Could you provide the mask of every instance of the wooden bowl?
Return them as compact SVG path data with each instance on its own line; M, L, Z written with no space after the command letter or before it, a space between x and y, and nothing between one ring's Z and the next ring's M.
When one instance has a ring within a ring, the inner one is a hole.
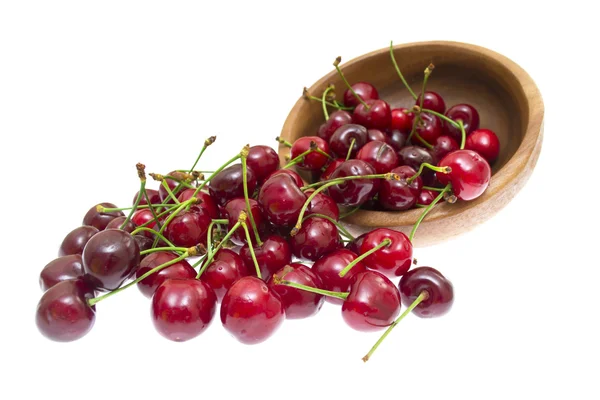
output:
M488 219L505 206L525 184L535 167L542 146L544 106L539 90L530 76L514 62L502 55L485 48L463 43L439 41L400 44L394 47L394 55L403 74L415 92L419 94L425 67L431 62L436 66L429 80L427 89L441 93L448 107L464 102L475 106L480 115L480 127L492 129L499 137L501 144L500 157L492 166L493 175L489 187L484 194L474 201L451 204L441 203L433 209L420 226L413 243L417 246L430 245L449 239L469 230ZM348 62L342 62L341 67L349 82L369 81L378 89L381 98L389 102L392 107L412 107L414 101L400 80L390 59L389 47L366 54ZM378 227L389 227L409 233L423 209L414 209L406 211L373 211L361 210L342 220L353 234L360 234ZM316 135L317 129L324 121L321 104L301 97L289 114L282 129L281 137L293 143L299 137ZM319 97L330 82L335 85L337 97L341 99L345 86L334 70L310 87L308 92ZM281 144L279 154L283 163L290 150Z

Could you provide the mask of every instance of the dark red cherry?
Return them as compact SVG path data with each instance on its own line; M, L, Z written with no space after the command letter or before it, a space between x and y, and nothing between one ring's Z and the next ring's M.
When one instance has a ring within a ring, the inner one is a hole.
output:
M312 217L305 220L296 235L290 239L293 255L299 258L313 261L317 260L326 254L332 252L340 247L340 242L338 230L335 224L325 219L317 217Z
M160 181L159 191L158 189L160 199L162 204L175 204L174 200L170 196L166 189ZM175 190L179 184L178 182L172 179L166 179L169 188L173 193L176 197L179 193L175 193ZM169 176L178 175L177 171L172 171L168 174Z
M480 196L488 187L491 177L491 169L487 161L479 154L471 150L459 150L449 154L440 161L439 167L451 167L451 172L446 174L440 172L436 173L438 180L445 185L451 182L452 186L452 191L457 198L466 201L472 200Z
M328 120L323 123L319 128L317 132L317 136L329 143L331 137L336 130L340 127L344 125L352 123L352 115L346 111L342 110L337 110L330 115Z
M76 279L82 277L84 274L82 259L80 254L74 254L59 257L50 262L43 268L40 274L39 281L40 286L43 292L47 290L58 283L65 280Z
M427 292L427 298L411 311L418 316L424 318L436 317L446 314L452 306L454 300L452 283L447 279L436 269L429 267L418 267L405 274L401 279L399 285L402 303L407 306L413 303L422 292Z
M355 265L343 278L338 275L344 268L358 257L357 254L347 249L339 249L322 257L313 264L312 269L322 282L322 288L326 290L340 292L348 292L354 277L360 273L367 270L364 264L360 262ZM338 304L342 304L343 300L333 297L327 297L326 300L332 303Z
M434 147L431 151L432 156L436 162L440 160L450 153L459 149L459 145L452 137L448 136L441 136L436 139L435 143L433 143Z
M99 230L92 226L88 226L84 225L76 228L69 233L63 240L59 249L58 255L61 256L76 254L82 254L84 248L87 243L93 236L99 232Z
M387 137L386 142L392 146L396 151L400 151L401 149L405 147L408 138L408 134L396 129L392 130L387 130Z
M398 157L396 151L387 143L379 141L374 141L368 143L362 147L356 156L356 159L364 161L372 166L377 174L382 174L390 172L393 169L398 166Z
M500 150L500 143L498 137L494 132L488 129L479 129L474 131L466 138L465 149L472 150L481 155L487 162L491 164L498 158Z
M296 223L302 208L307 198L290 176L285 174L278 174L268 179L260 189L257 200L263 215L271 224L278 226L292 226Z
M161 201L160 196L158 191L153 189L145 189L149 199L150 199L151 204L161 204ZM147 205L148 203L145 196L142 196L139 205ZM136 192L132 202L132 206L136 202L139 192Z
M346 244L345 248L353 252L353 253L360 254L360 248L362 245L363 240L364 242L364 238L368 232L362 234Z
M339 209L337 204L331 197L326 195L322 192L319 192L311 201L304 215L319 214L329 216L335 220L339 220ZM313 190L309 190L304 193L309 197L315 191Z
M136 210L131 219L136 226L141 226L143 225L147 228L150 229L158 230L151 209L139 209L141 210ZM149 238L153 238L153 234L147 231L143 231L139 233ZM148 222L150 222L146 225L144 225Z
M315 143L317 148L328 154L330 151L328 143L324 140L316 136L307 136L297 139L293 144L291 150L291 158L293 159L312 148L311 147L311 143ZM304 156L302 161L295 165L300 168L315 171L321 169L328 161L330 158L316 151L314 151Z
M209 215L202 208L196 207L192 207L191 209L182 211L174 217L166 228L164 232L167 239L177 246L182 247L191 247L200 244L206 244L208 227L212 221Z
M397 174L402 179L398 180L385 180L381 183L378 200L384 209L398 211L407 210L413 207L416 203L419 195L422 189L422 181L419 176L409 184L407 180L417 173L415 170L408 166L401 166L390 171Z
M117 289L135 270L139 266L140 260L139 247L135 239L128 233L124 231L115 229L111 229L100 232L92 237L86 246L82 256L86 280L94 289L109 291Z
M423 189L420 193L418 197L417 204L424 205L426 206L432 203L439 193L435 192L436 191L427 190Z
M201 276L200 279L210 285L219 300L223 298L228 289L239 279L250 274L255 268L253 267L250 271L240 256L232 250L221 248L215 255L213 260Z
M247 166L249 166L255 174L257 182L261 183L273 172L279 168L280 164L279 157L275 150L268 146L260 145L256 145L251 147L250 147L247 159Z
M201 191L196 194L196 198L200 200L195 206L203 209L213 219L219 219L219 211L218 206L216 202L210 195L211 194ZM178 199L180 202L184 202L188 200L194 195L195 189L185 189L179 194ZM250 197L252 195L249 191Z
M475 130L479 128L479 123L480 121L478 112L474 107L468 104L458 104L451 107L446 111L445 115L449 118L455 121L462 120L466 135L468 135ZM446 121L444 121L444 134L453 137L458 142L460 142L462 136L461 129Z
M352 146L352 150L349 157L353 158L357 152L367 141L368 135L367 130L364 126L356 124L346 124L337 129L331 137L329 144L331 151L340 158L346 158L347 154Z
M216 295L210 286L204 282L194 279L169 279L159 286L152 298L152 320L157 331L164 337L170 340L180 342L188 340L198 336L206 330L212 321L216 310Z
M154 273L137 283L138 288L144 296L151 298L159 286L168 279L194 279L197 273L186 260L182 260L158 271ZM179 257L173 253L165 251L149 253L140 263L140 265L136 272L136 278L139 278L154 268L171 261Z
M253 247L263 280L267 281L273 274L291 262L292 256L292 252L290 244L283 237L276 235L272 235L264 239L262 246L256 246ZM248 245L246 243L240 250L240 256L243 260L246 267L250 274L255 275L255 268Z
M95 321L95 309L88 304L88 299L94 298L94 293L86 284L82 279L61 281L47 290L43 295L37 306L36 315L36 324L41 333L46 337L54 341L65 342L73 341L79 339L87 334L93 326Z
M367 132L367 140L368 142L375 141L379 141L386 142L387 144L388 139L384 132L378 129L369 129Z
M427 150L421 147L415 146L406 146L398 152L400 165L407 165L417 171L422 163L428 163L434 165L435 161L431 153ZM421 177L425 185L431 185L435 179L435 172L429 169L424 169Z
M229 201L225 206L221 214L222 218L229 220L228 229L232 229L235 224L237 223L242 211L248 213L244 198L237 198ZM266 226L257 201L253 199L249 199L250 209L254 220L260 235L265 232ZM243 244L247 242L246 234L242 227L240 226L232 236L232 239L239 245ZM257 242L258 240L255 236L250 220L249 215L246 221L252 242Z
M121 216L114 219L106 226L106 229L121 229L121 225L125 222L126 218L125 216ZM129 233L133 232L134 231L136 227L134 223L130 220L123 229L125 231Z
M298 187L302 187L304 184L304 182L301 176L296 172L291 169L279 169L274 172L267 177L264 182L265 182L272 177L278 175L287 175L291 177Z
M351 86L354 91L363 101L379 99L379 95L376 89L372 84L365 82L359 82L352 85ZM356 107L360 102L352 92L350 89L346 89L343 96L344 105L348 107Z
M308 267L299 263L292 263L277 272L268 282L268 286L279 295L284 306L286 318L291 319L298 319L310 317L318 312L321 308L323 304L325 296L283 285L279 285L275 283L275 276L281 279L311 287L322 289L322 283L319 277Z
M135 234L137 235L133 235L134 240L137 242L140 249L140 252L152 248L154 241L154 239L148 237L140 234ZM143 260L148 254L144 255L140 255L140 260Z
M119 216L124 216L124 213L121 211L101 212L97 210L97 205L91 207L85 215L83 220L82 225L87 225L92 226L100 230L104 230L110 221ZM98 204L106 208L118 208L114 204L105 202Z
M329 163L327 167L321 175L320 180L322 181L330 179L331 174L346 160L343 158L339 158L333 160Z
M235 164L224 169L220 172L209 182L208 186L210 195L217 203L219 205L223 206L230 200L234 198L244 197L243 182L243 173L241 164ZM253 194L257 184L256 176L251 167L247 167L247 180L248 192L250 196Z
M357 124L362 125L369 129L379 129L381 130L389 128L391 121L391 112L389 104L382 100L366 100L366 106L361 103L355 109L353 113L353 119Z
M391 117L390 130L398 130L405 134L409 134L412 130L414 118L414 114L411 112L407 113L407 108L396 108L391 110Z
M423 108L432 110L437 112L441 114L444 114L446 107L445 103L442 97L438 93L431 91L425 91L425 96L423 102ZM415 103L416 105L421 106L421 96L420 94Z
M428 143L432 145L436 143L437 138L439 138L443 133L443 126L440 119L436 116L426 113L422 113L421 118L421 122L417 123L416 131L420 136L423 139ZM415 135L411 140L413 144L421 145L422 143Z
M359 179L347 180L341 183L332 186L327 189L329 196L333 198L336 203L353 207L361 205L371 198L378 189L380 184L379 179L365 179ZM342 178L349 176L358 176L375 174L375 169L369 164L360 160L348 160L343 163L331 174L330 179Z
M383 247L366 257L363 262L370 268L377 270L391 277L400 276L406 273L411 266L412 262L413 246L409 239L404 233L394 230L386 228L379 228L367 233L361 246L361 255L376 247L386 239L391 240L391 244Z
M221 321L225 329L241 342L247 344L256 344L262 342L271 336L279 327L285 318L284 306L278 294L268 287L265 282L255 277L248 276L240 279L233 284L227 292L222 300L220 312Z
M367 271L357 274L354 278L349 290L349 294L342 306L342 315L345 322L351 327L356 330L363 331L374 331L386 328L391 324L400 313L401 305L400 295L397 288L387 277L380 273L375 271Z

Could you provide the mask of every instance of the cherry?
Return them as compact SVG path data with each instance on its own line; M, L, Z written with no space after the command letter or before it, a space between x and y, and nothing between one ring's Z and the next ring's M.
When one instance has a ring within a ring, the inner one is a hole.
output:
M181 342L194 338L204 332L212 321L216 308L216 295L209 285L199 280L193 279L169 279L159 286L152 298L152 318L154 326L162 336L170 340Z
M242 164L235 164L224 169L215 175L208 184L210 195L219 205L223 206L230 200L234 198L244 197ZM248 167L247 170L247 179L248 193L252 195L257 185L257 181L256 176L252 168Z
M333 160L332 160L321 175L320 180L322 181L330 179L331 175L342 163L346 161L346 160L342 158L338 158Z
M365 105L361 103L356 106L353 113L353 119L357 124L362 125L369 129L386 129L390 126L391 120L391 112L389 104L382 100L367 100Z
M153 239L148 237L141 234L135 234L137 235L133 235L134 240L136 241L140 249L140 252L152 248L154 241ZM146 255L140 255L140 260L142 260L149 254L144 254Z
M444 185L451 183L453 194L459 199L467 201L472 200L480 196L488 186L491 178L491 169L487 161L479 154L471 150L458 150L449 154L440 161L438 165L441 167L451 167L451 173L436 173L437 179Z
M405 147L408 136L408 134L396 129L387 131L387 135L386 142L392 146L396 151L400 151L401 149Z
M339 209L337 204L331 197L326 195L322 192L319 192L311 201L304 215L318 214L325 215L330 217L335 220L339 220ZM309 196L315 191L313 190L309 190L304 193Z
M353 253L360 254L360 248L362 245L363 240L364 242L364 238L368 232L362 234L346 244L345 248L353 252Z
M263 280L268 280L274 273L278 271L286 265L291 262L292 256L292 252L290 244L283 237L276 235L272 235L264 239L261 246L257 245L253 247ZM255 268L248 245L246 243L240 250L239 254L243 261L249 273L255 275Z
M387 142L388 141L388 137L381 130L377 129L368 129L367 132L367 140L368 142L377 141Z
M74 280L66 280L58 283L50 288L44 293L37 306L36 315L36 324L41 333L46 337L55 341L65 342L77 340L87 334L93 326L95 321L95 309L88 304L87 300L94 297L94 293L81 278Z
M125 216L121 216L114 219L106 226L106 229L121 229L121 225L125 222L126 218ZM123 229L123 230L129 233L133 232L135 230L136 226L130 219Z
M247 344L256 344L262 342L272 335L279 328L285 317L284 305L278 294L268 287L266 283L256 277L248 276L236 281L227 292L222 300L220 312L221 321L225 329L241 342Z
M290 176L298 187L302 187L304 184L304 182L300 175L296 172L290 169L279 169L272 173L266 178L264 182L265 182L272 177L278 175L286 175Z
M268 286L279 295L285 309L285 316L289 319L297 319L310 317L318 312L322 307L324 300L324 296L287 286L275 283L280 279L316 288L322 288L322 283L320 279L311 269L304 265L299 263L292 263L283 268L274 275L268 282Z
M60 246L58 255L61 256L76 254L82 254L85 246L92 237L100 231L92 226L88 226L84 225L76 228L67 234Z
M376 89L372 84L365 82L358 82L351 86L355 93L364 101L371 100L375 100L379 99L379 95ZM350 107L357 107L360 103L360 101L350 89L346 89L343 96L343 101L345 106Z
M432 154L427 150L421 147L415 146L406 146L398 152L400 165L408 165L416 171L419 169L420 165L424 163L435 164ZM427 169L423 171L421 177L425 185L429 185L433 183L435 178L435 172L431 170Z
M367 270L364 264L360 262L355 265L343 278L338 275L348 264L357 258L357 254L347 249L339 249L322 257L313 264L312 269L322 282L322 288L330 291L343 292L347 292L350 288L351 283L356 275ZM332 303L341 304L343 301L337 298L327 296L326 300Z
M159 286L168 279L194 279L197 273L185 259L173 264L154 273L137 283L138 288L144 296L151 298ZM136 278L139 278L154 268L173 260L179 257L173 253L165 251L159 251L148 254L140 263L140 265L136 272Z
M156 221L154 221L154 216L150 209L140 209L135 212L130 220L137 226L141 226L143 225L147 228L156 230ZM153 238L153 234L147 231L143 231L139 233L149 238ZM146 225L143 224L149 223Z
M331 137L336 130L340 127L344 125L352 123L352 115L346 111L342 110L337 110L330 115L328 120L323 123L318 129L317 136L329 143Z
M432 203L435 198L437 197L438 193L434 192L435 191L427 190L423 189L419 194L417 202L417 204L424 205L426 206Z
M147 195L150 200L151 204L161 204L162 199L161 201L160 195L158 191L153 189L145 189ZM145 196L142 196L141 201L140 199L139 205L147 205L148 203ZM135 203L139 194L137 191L133 199L132 204L136 204Z
M432 157L433 155L434 160L438 161L445 157L448 154L459 149L459 145L452 137L448 136L439 136L434 143L433 149L431 151Z
M364 126L356 124L347 124L338 128L330 138L329 145L332 152L341 158L345 158L350 150L350 157L353 157L360 148L366 144L368 136L367 130Z
M436 116L422 112L421 117L421 122L417 124L416 131L420 137L430 144L434 144L438 138L443 134L443 126L441 120ZM413 143L418 145L423 144L416 136L411 139Z
M92 226L96 228L101 231L105 229L109 222L115 218L120 216L124 216L124 213L121 211L113 211L109 212L99 211L98 210L96 205L91 208L88 211L85 215L83 220L82 225L87 225ZM115 204L104 202L104 203L97 204L105 208L117 208Z
M361 246L361 256L381 245L387 239L390 243L374 251L364 259L364 263L370 268L377 270L391 277L403 275L408 271L412 263L413 246L407 236L401 232L386 228L379 228L367 233Z
M306 136L298 139L294 142L291 148L291 158L293 159L308 151L315 146L323 152L329 154L329 146L327 142L319 137L315 136ZM316 151L312 151L305 155L301 161L296 164L299 168L315 171L321 169L328 161L329 157Z
M247 266L242 258L238 254L231 250L222 248L215 255L211 263L202 274L200 279L208 284L214 291L218 299L221 300L229 288L239 279L250 274L255 269L253 263L251 271Z
M348 206L358 206L366 202L379 188L379 179L358 179L348 180L328 188L328 195L333 198L336 203ZM360 160L349 160L344 162L331 174L330 179L342 178L348 176L358 176L375 174L375 169L369 164Z
M432 110L441 114L444 114L446 107L445 103L442 97L438 93L431 91L425 91L425 95L423 101L422 108ZM421 96L420 94L415 103L416 105L421 106Z
M98 233L91 238L85 248L82 255L86 281L96 289L109 291L117 289L135 270L139 266L140 260L139 247L135 239L128 233L124 231L116 229L110 229Z
M413 309L413 313L422 318L427 318L440 316L448 312L452 306L454 298L453 293L453 287L450 281L445 278L440 272L433 268L429 267L420 267L412 270L405 274L401 279L399 285L400 292L403 304L407 306L412 305L423 292L427 293L424 299Z
M396 151L387 143L380 141L372 141L362 147L356 156L356 159L364 161L372 166L377 174L381 174L390 172L393 169L398 166L398 157Z
M160 199L163 204L174 204L174 200L171 197L166 189L160 181L160 186L158 191ZM174 191L179 184L180 183L172 179L164 179L167 183L169 188L176 197L178 193L174 193ZM178 175L177 171L172 171L168 174L169 176Z
M280 165L279 156L271 147L262 145L258 145L250 147L247 159L247 166L251 168L255 175L258 182L261 183L273 172L278 169Z
M285 174L278 174L268 179L261 188L258 195L258 202L264 217L271 223L277 226L290 226L295 224L299 216L301 210L307 198L291 177Z
M405 134L409 134L412 129L414 117L414 113L407 113L407 108L396 108L391 110L391 117L390 130L398 130Z
M335 224L323 218L316 217L312 217L307 219L303 222L301 227L298 231L291 239L291 245L294 256L303 259L315 261L327 254L339 248L340 244L340 240L338 230Z
M201 208L193 205L189 210L185 210L176 215L166 227L164 232L167 239L177 246L182 247L192 247L201 243L206 244L208 227L212 220L208 214Z
M219 210L217 204L210 194L202 191L197 192L195 197L200 200L195 206L202 208L207 212L211 219L215 219L219 218ZM188 200L193 196L196 191L195 189L184 189L178 197L179 202L184 202Z
M478 129L469 134L465 143L465 149L472 150L480 154L487 162L491 164L498 158L500 150L500 143L496 134L492 131L488 129Z
M452 120L455 121L461 120L466 133L468 135L479 128L480 119L477 110L472 106L468 104L458 104L451 107L446 111L445 115ZM444 134L452 137L456 140L460 142L462 135L461 129L452 124L447 121L444 121Z
M229 219L228 228L231 230L236 223L237 223L242 212L248 213L244 198L237 198L229 201L225 206L221 214L223 219ZM264 233L266 227L257 201L253 199L249 199L250 206L250 210L258 230L259 234ZM231 238L238 244L243 244L247 242L247 238L243 229L237 229ZM257 242L259 239L254 236L253 229L250 229L251 238L253 242Z
M407 180L417 173L415 170L408 166L401 166L390 171L397 174L402 179L398 180L384 180L380 187L378 201L386 210L396 210L398 211L410 209L416 204L418 197L422 189L422 181L420 177L415 178L409 184Z
M389 326L399 314L401 306L401 302L400 295L397 288L387 277L380 273L375 271L365 271L356 275L351 283L349 293L342 306L342 315L345 322L354 329L361 331L375 331Z
M45 291L62 281L83 277L84 273L82 259L80 254L74 254L72 255L66 255L55 259L45 266L40 273L39 282L42 291Z

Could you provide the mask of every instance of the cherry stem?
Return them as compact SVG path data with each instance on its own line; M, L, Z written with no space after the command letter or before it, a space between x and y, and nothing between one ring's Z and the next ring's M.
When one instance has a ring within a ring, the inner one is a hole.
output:
M193 165L189 170L188 172L191 173L194 169L195 168L206 149L216 141L216 136L212 136L205 140L205 141L202 148Z
M405 79L397 63L394 55L393 46L393 41L391 41L390 44L390 54L392 62L397 73L405 86L411 95L416 101L417 97L417 96L411 88Z
M360 210L360 206L353 208L349 211L343 214L341 214L339 218L340 220L345 218L353 214L359 210Z
M325 120L327 121L329 118L329 114L327 108L327 102L326 100L328 92L334 89L334 87L333 85L329 85L325 90L322 95L322 107L324 115Z
M375 247L364 253L359 256L345 267L342 271L340 271L338 275L343 278L355 265L370 255L374 253L384 247L389 246L392 242L390 238L386 238Z
M393 173L387 173L383 174L358 175L349 176L322 181L307 185L302 187L301 190L304 191L314 188L318 186L325 185L331 186L329 183L335 182L336 184L341 183L347 180L364 179L377 179L396 180L400 180L400 178L397 174Z
M194 196L189 199L178 205L178 206L169 216L159 231L159 234L162 234L171 221L183 210L189 205L194 204L198 202L198 199ZM159 239L158 234L155 239L152 247L155 247L157 244Z
M339 232L346 237L351 240L355 239L340 223L333 218L329 216L322 214L318 213L314 213L306 216L302 219L302 223L308 219L312 217L316 217L325 219L329 221L335 225L338 229Z
M232 163L239 159L242 156L238 153L219 168L212 173L201 185L197 187L192 197L195 197L206 185L209 182L219 173L227 167Z
M422 111L424 101L425 93L425 89L430 75L434 68L434 64L429 64L427 68L424 71L424 76L420 98L419 109L417 113L417 118L415 118L415 122L413 124L413 128L407 140L408 142L412 138L413 134L417 134L416 129L417 125L422 122L421 109ZM422 139L421 137L421 141L427 143Z
M247 159L250 147L247 144L241 151L242 170L243 176L243 185L244 197L248 215L258 246L262 245L262 243L258 230L251 208L249 200L247 178Z
M351 154L356 141L355 137L354 139L353 137L349 148L347 155L345 159L346 161L350 159Z
M339 64L341 61L341 57L337 57L333 64L338 74L355 97L367 110L370 108L366 103L355 91L347 80L340 68Z
M422 109L422 111L433 115L445 121L446 121L452 125L457 128L459 128L459 124L457 122L446 116L433 110L427 109Z
M96 207L99 212L107 212L124 211L131 210L135 207L134 206L130 207L114 208L101 207L100 205ZM152 207L169 207L173 206L172 202L171 204L151 204ZM145 204L147 205L139 205L135 208L139 209L143 209L150 208L150 205Z
M195 187L188 183L184 181L170 175L166 175L165 177L164 175L164 179L170 179L178 182L178 185L182 186L188 189L195 189ZM175 188L174 193L179 190L180 190L180 187L179 186Z
M312 147L289 161L283 168L284 169L290 168L295 165L303 161L304 157L309 154L315 151Z
M335 100L331 102L325 100L324 103L325 105L333 107L339 110L345 110L350 111L354 109L353 107L348 107L341 104ZM308 99L311 100L323 103L323 99L308 94L308 89L305 87L303 91L303 96Z
M161 239L167 244L170 246L175 247L175 245L159 232L153 229L141 226L132 231L131 235L144 231L145 232L149 232L154 235Z
M157 215L155 211L154 207L151 203L150 199L147 192L145 188L144 187L143 193L149 208L152 214L153 218L153 220L160 230L161 224ZM168 209L166 210L171 209L168 207L164 207ZM146 222L150 224L151 221ZM141 226L145 226L148 224L145 224Z
M422 189L427 190L433 191L440 192L444 190L443 188L432 187L428 186L423 186Z
M344 300L349 296L349 292L340 292L330 291L309 286L289 281L281 279L274 275L273 278L273 283L276 285L282 285L292 287L301 290L330 297L332 297Z
M161 180L161 184L165 189L167 192L169 196L174 202L176 204L180 204L180 202L179 201L170 188L166 179Z
M250 234L247 225L244 221L243 222L242 220L241 225L245 232L245 234L247 241L249 250L254 264L257 276L260 280L262 277L260 269L254 250Z
M451 168L449 167L440 167L427 163L421 163L421 164L416 174L407 179L407 184L411 184L415 179L421 175L425 167L426 167L431 170L442 173L447 174L451 172Z
M158 247L145 250L140 252L140 255L144 255L149 254L154 252L163 251L164 251L185 252L188 248L171 246L172 247Z
M154 220L150 220L144 223L137 228L143 227L146 227L151 223L154 221L160 226L160 222L158 218L159 218L169 213L179 205L173 204L169 204L170 207L157 215L155 215L153 211L153 215L155 218ZM152 210L154 208L150 207L151 211Z
M458 122L460 126L461 132L461 141L460 148L461 150L464 149L466 142L466 133L464 128L463 121L459 119Z
M412 138L416 133L417 124L421 121L420 120L417 116L417 118L414 118L412 128L410 133L406 141L409 142L410 142ZM419 114L417 113L417 115L421 115Z
M136 166L137 171L140 182L140 189L137 196L134 204L130 212L124 221L118 229L124 229L131 219L132 216L135 212L140 203L145 190L146 179L145 170L145 165L140 163L139 162Z
M207 254L211 255L212 251L212 233L213 227L217 224L228 224L229 221L226 219L213 219L209 225L207 233Z
M196 277L196 280L200 278L202 274L210 264L214 258L216 254L235 232L240 226L242 222L242 218L240 214L240 219L236 223L229 231L226 235L212 252L208 255L205 263L199 271ZM245 212L241 214L245 216Z
M280 137L276 137L275 139L278 143L283 144L287 147L291 148L292 146L292 144L288 141Z
M427 299L429 295L427 291L422 291L412 304L391 324L367 354L361 359L365 362L367 362L379 346L383 341L400 321L404 318L415 308L423 301Z
M443 198L445 193L450 191L451 187L451 184L448 184L439 194L423 211L421 215L414 225L411 231L408 239L412 242L415 234L419 226L425 217L438 202Z
M420 135L415 129L414 135L425 147L429 149L433 149L434 146L432 145L420 136Z

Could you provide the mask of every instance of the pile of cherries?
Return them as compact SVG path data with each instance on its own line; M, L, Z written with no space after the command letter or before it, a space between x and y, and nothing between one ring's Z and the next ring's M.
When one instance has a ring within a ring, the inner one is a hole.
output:
M81 225L66 235L60 247L58 257L43 268L39 282L44 293L37 307L36 320L40 333L55 341L71 341L83 337L95 324L96 304L134 285L151 301L151 316L156 330L169 340L184 341L198 336L209 326L220 302L220 318L224 328L242 343L257 344L271 336L286 319L301 319L317 314L326 299L341 308L342 319L354 330L386 332L364 358L365 362L397 323L411 312L423 318L446 314L453 302L453 286L437 269L414 266L412 239L420 222L441 199L470 201L482 194L489 184L491 172L488 162L497 158L499 143L493 131L480 129L478 112L465 103L447 109L440 94L424 90L432 66L426 69L422 94L412 109L392 109L366 81L355 84L345 91L343 104L335 100L331 86L320 97L306 96L322 102L326 120L315 136L303 137L291 144L290 162L281 169L277 153L270 146L247 146L207 177L195 168L205 150L215 141L214 137L207 139L193 167L187 170L175 170L167 175L149 174L160 183L158 190L146 189L145 165L137 164L140 188L133 198L133 207L119 208L109 202L95 205L85 215ZM354 238L341 224L340 205L351 212L361 207L403 210L422 205L424 213L409 235L383 227ZM293 168L310 171L321 178L307 184ZM327 107L338 109L329 116ZM391 280L400 277L398 285Z

